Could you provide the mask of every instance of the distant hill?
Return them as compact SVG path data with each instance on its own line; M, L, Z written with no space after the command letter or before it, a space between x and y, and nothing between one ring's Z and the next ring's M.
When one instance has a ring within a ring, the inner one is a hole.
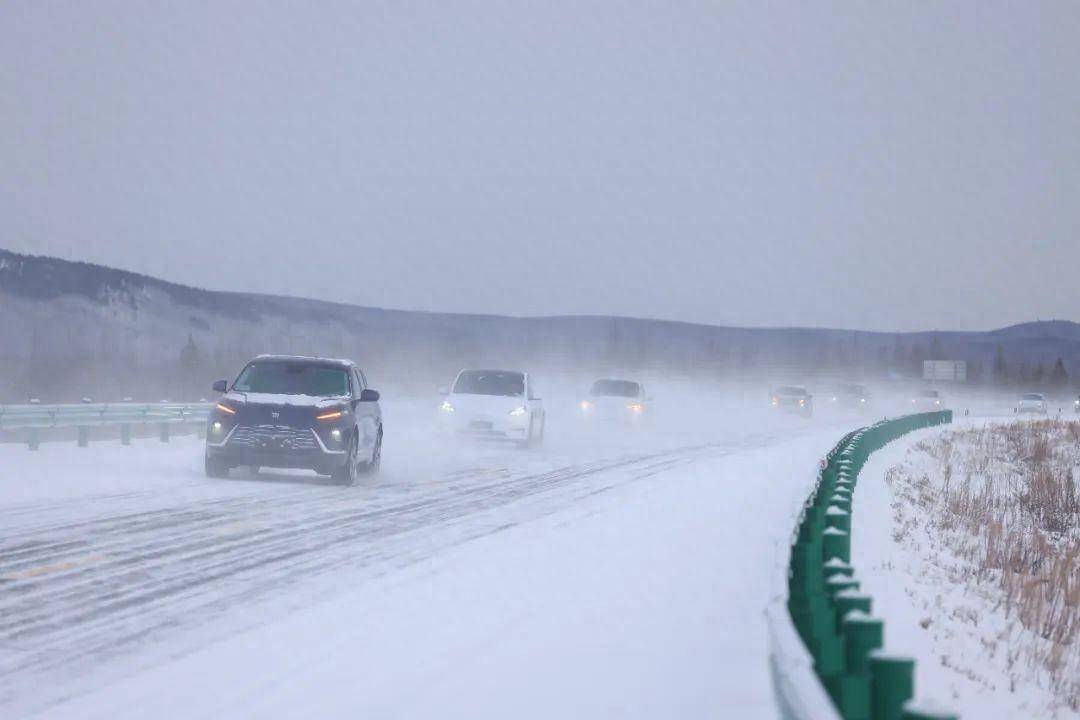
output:
M264 351L353 357L384 381L426 388L443 381L461 366L483 363L513 365L584 375L613 372L664 373L726 379L846 377L911 378L929 355L968 361L976 376L988 375L999 346L1015 383L1044 383L1051 364L1062 357L1072 378L1080 375L1080 324L1067 321L1032 322L988 332L935 331L903 333L804 328L736 328L644 319L591 316L520 318L492 315L445 314L391 310L288 297L202 290L110 267L0 251L0 401L22 401L29 395L77 397L92 391L102 396L206 394L207 379L231 376L250 356ZM185 364L179 363L183 347L190 346Z

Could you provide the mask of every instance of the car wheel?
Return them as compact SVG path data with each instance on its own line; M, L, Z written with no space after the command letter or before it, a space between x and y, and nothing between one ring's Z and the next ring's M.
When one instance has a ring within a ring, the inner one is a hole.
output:
M228 476L229 468L219 460L207 456L205 459L205 473L207 477L214 478L224 478Z
M345 463L334 470L331 477L336 483L347 486L351 486L355 484L357 478L358 470L357 466L358 462L358 449L355 434L350 441L349 449L347 454Z
M380 428L372 454L372 458L361 465L360 469L363 475L372 476L377 475L381 467L381 449L383 437L382 431Z
M535 447L541 446L543 442L546 424L546 415L541 417L539 429L532 441L532 445Z
M256 477L260 474L261 467L257 465L253 465L248 467L248 472L251 477Z

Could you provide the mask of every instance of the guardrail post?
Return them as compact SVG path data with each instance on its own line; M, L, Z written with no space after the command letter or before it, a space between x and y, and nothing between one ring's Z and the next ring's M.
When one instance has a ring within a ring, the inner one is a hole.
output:
M834 607L836 615L836 623L837 627L842 627L843 620L849 612L858 611L868 614L871 612L872 604L872 599L870 595L862 593L855 589L845 589L835 593L833 600Z
M835 575L840 575L853 576L854 569L850 564L845 562L838 557L833 557L824 564L823 568L825 579L827 580Z
M36 428L30 428L28 431L28 449L32 451L38 451L40 446L40 441L39 430Z
M901 716L902 720L958 720L958 715L948 711L930 707L926 707L920 706L912 702L910 702L905 705Z
M870 654L869 665L871 680L871 713L874 720L901 720L903 713L903 706L914 696L914 659L906 656L891 655L882 651L875 651Z
M159 436L162 443L168 443L170 439L169 431L169 427L168 423L162 422L160 425L160 432Z
M850 537L848 533L835 527L828 527L823 532L823 553L825 558L837 558L846 563L850 563Z
M126 423L121 425L120 430L120 437L122 445L130 445L131 441L131 425Z
M88 436L88 428L85 426L79 426L77 429L77 443L79 448L87 448L89 439Z

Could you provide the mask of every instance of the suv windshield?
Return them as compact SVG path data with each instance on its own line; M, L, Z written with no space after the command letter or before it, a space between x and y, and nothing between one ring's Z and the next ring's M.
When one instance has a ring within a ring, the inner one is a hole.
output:
M234 391L288 395L303 395L320 397L337 396L345 396L349 394L348 374L345 369L312 364L281 362L259 362L248 365L240 374L233 386Z
M1022 399L1024 400L1039 401L1043 401L1043 396L1039 394L1025 394Z
M637 397L640 393L640 387L637 382L618 380L598 380L593 385L589 393L594 396L606 396L632 398Z
M806 389L804 388L792 386L782 386L777 388L774 394L776 395L789 396L803 396L807 394Z
M524 396L524 377L522 373L516 372L478 370L476 371L465 371L460 374L453 388L454 394L464 394L506 396Z

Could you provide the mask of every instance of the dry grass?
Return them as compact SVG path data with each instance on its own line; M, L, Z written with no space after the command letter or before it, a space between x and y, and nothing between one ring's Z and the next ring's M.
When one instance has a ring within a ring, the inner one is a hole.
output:
M933 459L933 475L942 481L932 484L928 476L908 478L905 499L924 509L929 526L939 529L951 549L968 562L973 580L998 584L1002 609L1041 640L1024 649L1030 658L1046 669L1052 688L1073 710L1080 709L1080 496L1075 475L1080 467L1080 422L1047 421L1030 423L1021 422L946 433L917 447Z

